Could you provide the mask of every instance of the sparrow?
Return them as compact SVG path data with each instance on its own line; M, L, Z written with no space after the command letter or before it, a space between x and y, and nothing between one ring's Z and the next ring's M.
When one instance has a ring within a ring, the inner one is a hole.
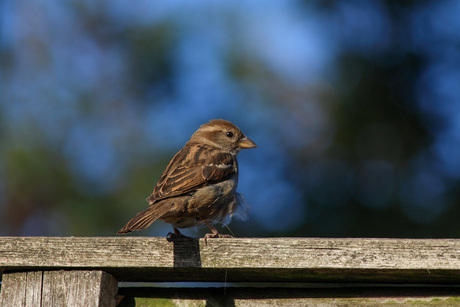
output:
M140 212L121 229L117 233L118 235L145 229L158 219L172 225L174 233L169 233L167 237L186 237L179 232L179 228L188 228L204 224L210 229L211 233L206 234L204 238L230 237L232 236L220 234L212 224L234 214L240 205L242 196L236 192L238 183L238 168L237 155L241 149L256 148L256 144L242 133L238 127L226 120L218 119L204 124L194 133L186 144L172 159L160 177L151 195L146 199L149 204L148 208Z

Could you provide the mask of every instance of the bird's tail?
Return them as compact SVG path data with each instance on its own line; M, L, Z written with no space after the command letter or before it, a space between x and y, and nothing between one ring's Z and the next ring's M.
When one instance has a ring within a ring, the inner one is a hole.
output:
M158 215L157 212L151 208L151 207L147 209L140 212L133 218L121 229L117 232L117 235L125 234L134 231L142 230L146 228L151 225L154 221L158 219Z

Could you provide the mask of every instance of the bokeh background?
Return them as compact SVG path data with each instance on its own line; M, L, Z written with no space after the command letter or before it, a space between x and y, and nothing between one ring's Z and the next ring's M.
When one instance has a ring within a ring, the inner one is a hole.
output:
M145 201L167 163L200 125L214 118L224 118L237 124L260 148L240 152L240 190L251 207L247 222L233 220L229 226L236 236L427 237L460 237L460 23L460 0L413 1L199 1L47 0L0 0L0 235L100 236L113 235L133 216L148 205ZM149 229L133 235L164 236L171 230L169 225L157 221ZM188 235L201 236L207 229L185 230Z

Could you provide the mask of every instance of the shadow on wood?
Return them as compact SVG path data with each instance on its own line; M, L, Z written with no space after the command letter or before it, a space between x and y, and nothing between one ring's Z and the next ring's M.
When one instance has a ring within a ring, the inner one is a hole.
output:
M202 267L200 251L200 244L199 239L195 238L167 238L168 242L173 242L173 252L174 266L175 268L182 267Z

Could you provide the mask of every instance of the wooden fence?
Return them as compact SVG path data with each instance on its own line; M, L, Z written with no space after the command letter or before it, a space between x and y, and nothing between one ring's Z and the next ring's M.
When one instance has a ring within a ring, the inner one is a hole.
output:
M460 305L460 239L357 239L299 238L251 238L209 239L206 245L203 239L176 239L137 237L0 237L0 272L2 279L0 306L6 307L23 306L163 306L185 305L198 306L306 306L310 305L333 306L347 306L384 304L441 305Z

